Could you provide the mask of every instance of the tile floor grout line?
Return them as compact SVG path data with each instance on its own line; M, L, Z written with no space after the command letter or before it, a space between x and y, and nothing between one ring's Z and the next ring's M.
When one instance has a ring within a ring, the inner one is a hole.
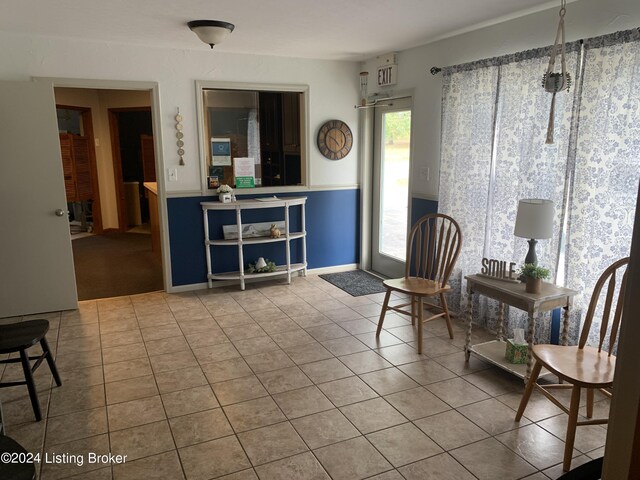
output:
M232 434L235 440L242 450L246 458L251 466L255 474L255 469L244 446L237 435L235 429L215 392L208 379L202 370L202 366L192 350L191 344L187 342L189 346L191 354L196 358L199 368L205 378L210 389L227 423L231 428ZM188 479L187 473L181 457L180 452L176 444L176 453L178 456L179 460L185 479ZM181 448L188 448L194 445L202 444L211 441L218 440L216 439L210 439L203 442L198 443L189 445ZM230 341L218 323L211 314L212 319L221 330L227 339ZM170 425L170 430L173 437L173 430ZM232 474L241 470L238 470L227 474ZM181 326L179 326L180 330L184 333ZM227 436L223 437L218 438L227 438ZM175 437L174 442L175 444ZM155 373L154 376L155 379Z
M109 413L107 396L106 385L106 373L104 367L104 352L102 346L102 331L100 317L100 313L98 310L98 334L100 347L101 365L102 372L103 378L103 392L105 401L105 405L104 410L106 419L107 429L106 435L108 448L110 453L112 452L111 435L111 428L109 420ZM114 471L113 467L110 462L109 466L111 470L111 478L114 479ZM136 318L136 325L138 325L137 316Z
M171 427L170 421L157 381L156 375L150 360L151 357L147 348L145 339L141 332L142 343L147 353L147 359L148 357L151 372L165 416L164 422L166 422L167 427L172 440L175 452L182 472L185 478L188 478L183 464L180 458L179 452L173 431ZM156 453L145 457L141 457L133 461L139 460L153 456L162 454L167 452ZM175 315L174 315L165 299L165 301L170 312L175 321ZM109 433L109 439L111 436L111 429ZM138 317L136 312L136 323ZM157 422L152 422L148 424L156 423ZM137 426L132 428L139 427Z

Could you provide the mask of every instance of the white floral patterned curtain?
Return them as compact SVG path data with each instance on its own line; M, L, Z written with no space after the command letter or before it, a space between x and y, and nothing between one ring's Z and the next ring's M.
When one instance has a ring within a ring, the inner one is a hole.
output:
M585 68L579 115L579 122L573 184L570 201L567 249L566 286L583 292L576 302L576 316L586 311L595 283L603 271L614 261L629 255L640 174L640 31L636 30L585 42ZM596 315L588 343L597 343L600 321ZM571 324L576 326L581 322L575 321Z
M555 268L561 229L566 168L574 97L573 93L558 95L556 106L556 144L545 145L550 96L540 86L540 77L548 62L541 49L505 59L508 63L469 70L463 68L444 72L441 165L439 211L448 214L459 222L463 235L463 248L451 281L453 292L450 303L455 310L464 311L466 304L466 283L463 276L478 273L482 257L521 262L528 249L527 241L513 236L518 198L548 198L556 204L555 235L552 241L540 241L537 250L540 264ZM496 330L497 302L480 297L473 308L481 322L491 330ZM508 332L526 323L526 314L512 308L506 322ZM577 48L573 48L568 57L569 69L577 74L578 62ZM537 337L549 339L549 321L537 330Z
M555 208L553 238L539 240L536 249L539 265L549 268L555 274L564 216L563 211L566 188L567 160L570 156L571 122L576 96L574 88L556 95L555 118L555 142L549 145L545 143L551 96L541 87L540 79L548 64L547 55L504 64L500 68L498 106L494 139L494 172L489 209L490 227L487 231L485 257L517 262L521 266L528 251L528 240L514 236L513 232L517 212L518 200L524 198L541 198L553 201ZM510 337L513 328L524 328L527 324L527 314L515 308L509 308L505 323ZM574 80L578 78L579 52L574 50L567 54L567 68ZM538 341L550 342L551 321L538 321L536 335ZM487 324L488 329L495 330L496 318L488 317Z
M526 241L513 235L518 198L548 198L556 204L553 239L539 241L537 248L539 264L549 267L555 275L561 249L560 242L565 241L562 269L566 272L565 286L585 292L576 304L580 308L584 299L588 302L594 284L604 269L614 261L628 254L633 223L640 164L640 29L585 41L586 56L580 61L580 43L569 43L568 67L574 82L570 92L563 92L556 97L555 144L545 145L550 97L539 84L548 60L548 49L539 49L444 70L440 194L439 211L455 218L462 226L463 248L452 278L452 308L463 312L466 305L465 275L478 273L482 256L521 262L528 248ZM481 298L475 306L479 321L494 331L497 314L496 304ZM508 331L526 323L526 315L512 308L508 318ZM549 321L537 323L536 341L550 341ZM570 338L576 339L584 309L575 307ZM564 211L570 212L568 238L562 238ZM582 85L581 64L585 72Z
M450 280L453 290L449 302L455 311L465 301L466 295L461 289L465 275L476 273L479 260L483 256L486 225L486 214L490 182L492 143L493 145L493 124L495 116L499 67L494 65L469 71L453 72L444 76L441 144L441 155L439 211L451 216L459 223L463 238L463 246Z

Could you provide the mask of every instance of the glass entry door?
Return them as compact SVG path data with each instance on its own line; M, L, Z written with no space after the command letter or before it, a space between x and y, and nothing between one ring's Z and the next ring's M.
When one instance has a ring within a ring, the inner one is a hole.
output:
M375 107L375 121L374 144L372 245L371 260L373 271L389 277L400 277L404 275L409 206L409 179L411 160L411 109L412 105L411 98L390 100L387 105Z

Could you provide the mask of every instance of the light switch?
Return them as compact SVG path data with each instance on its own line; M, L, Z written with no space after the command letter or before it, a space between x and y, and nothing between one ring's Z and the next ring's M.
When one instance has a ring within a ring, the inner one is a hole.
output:
M178 178L177 172L177 168L169 168L168 171L168 181L171 182L177 182Z

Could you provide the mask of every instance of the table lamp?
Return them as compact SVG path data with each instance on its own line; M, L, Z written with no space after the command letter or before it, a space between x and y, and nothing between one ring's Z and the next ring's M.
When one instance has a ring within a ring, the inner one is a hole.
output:
M524 263L537 265L537 258L535 248L538 239L547 239L552 237L553 231L554 206L552 201L543 199L521 199L519 201L515 226L514 231L515 236L528 239L529 249Z

